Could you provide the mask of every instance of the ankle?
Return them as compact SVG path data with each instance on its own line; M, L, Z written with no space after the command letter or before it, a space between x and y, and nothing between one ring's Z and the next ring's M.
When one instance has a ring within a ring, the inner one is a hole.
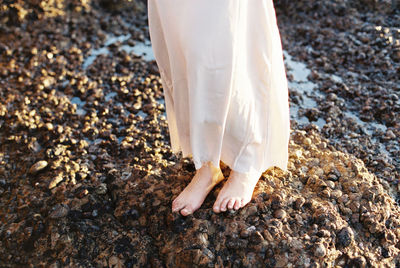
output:
M237 179L241 181L258 181L262 174L261 172L250 172L244 173L233 170L231 170L230 178L231 177Z
M219 166L216 166L210 161L208 162L203 163L202 167L199 169L202 170L207 171L213 174L217 174L217 173L221 172L221 170Z

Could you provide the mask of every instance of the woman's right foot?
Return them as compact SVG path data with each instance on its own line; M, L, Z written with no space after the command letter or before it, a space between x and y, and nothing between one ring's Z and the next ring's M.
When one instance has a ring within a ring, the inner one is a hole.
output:
M195 175L192 180L180 194L173 200L172 205L172 211L175 212L181 211L179 212L184 216L191 214L199 208L200 208L206 197L211 190L220 182L224 179L224 177L220 168L214 166L211 162L207 162L209 163L204 164L201 168L197 170Z

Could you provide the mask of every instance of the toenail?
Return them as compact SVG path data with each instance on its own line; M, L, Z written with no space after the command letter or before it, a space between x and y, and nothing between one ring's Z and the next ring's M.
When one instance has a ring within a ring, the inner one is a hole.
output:
M189 214L190 213L187 209L183 209L181 212L185 214Z

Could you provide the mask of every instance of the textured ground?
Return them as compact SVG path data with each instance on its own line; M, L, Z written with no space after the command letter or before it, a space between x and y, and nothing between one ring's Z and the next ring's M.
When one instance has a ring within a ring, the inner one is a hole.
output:
M257 185L252 202L238 212L212 213L212 205L221 185L212 191L201 208L188 218L170 212L171 203L194 175L194 163L171 153L161 83L156 63L122 49L148 40L145 2L103 1L32 1L1 4L0 17L0 237L0 266L5 267L103 267L194 267L400 267L399 149L400 119L398 115L400 108L400 14L384 1L277 1L276 5L284 49L296 61L305 63L311 71L306 82L298 82L289 67L291 109L297 109L292 121L289 170L285 174L277 168L266 171ZM124 37L108 45L108 53L93 57L93 50L106 47L110 36ZM306 94L298 88L309 81L316 87ZM229 168L223 167L226 176Z

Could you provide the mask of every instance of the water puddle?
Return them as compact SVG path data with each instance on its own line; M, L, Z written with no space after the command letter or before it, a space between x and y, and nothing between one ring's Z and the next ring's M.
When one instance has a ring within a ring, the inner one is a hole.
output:
M284 50L285 62L288 67L287 74L292 76L293 80L288 82L288 87L300 93L301 99L301 105L290 104L290 115L292 119L301 124L306 124L310 123L309 119L303 115L298 114L300 109L308 109L317 108L319 104L311 97L322 96L317 90L317 85L309 80L307 78L311 72L304 63L298 62L293 60L291 56ZM322 128L327 122L322 118L318 118L318 120L312 122L320 128Z
M384 125L379 123L373 122L365 122L361 120L358 116L353 113L349 111L346 111L342 113L344 113L346 117L351 118L362 128L363 132L370 136L373 136L375 132L380 131L384 132L384 134L387 130L387 127Z
M73 104L76 104L77 108L76 110L76 114L81 116L86 115L86 112L83 107L84 107L84 106L86 102L81 100L79 97L74 97L69 101Z
M135 114L137 115L143 118L143 119L147 117L147 113L144 112L140 110L141 111L139 111Z
M115 92L111 92L107 94L106 93L105 100L107 102L112 99L116 96L117 96L117 93Z
M99 55L108 55L110 52L108 47L113 44L117 42L123 42L129 39L132 36L129 34L125 35L115 36L109 34L103 46L97 49L92 49L89 54L89 55L84 61L82 67L85 71L95 60ZM136 41L136 45L132 46L125 44L120 46L119 49L125 51L129 54L132 53L138 56L142 56L144 60L148 61L155 60L154 56L150 41L148 39L146 42L142 42Z
M97 56L102 55L107 55L109 52L108 48L104 47L102 47L98 49L92 49L91 53L90 54L84 61L82 67L84 70L88 68L87 67L91 65L97 57Z
M118 139L118 144L121 144L122 142L125 138L125 136L122 136L118 137L117 141Z
M120 49L125 50L128 54L132 52L136 55L141 55L145 61L151 61L155 59L151 45L152 44L148 41L144 42L146 43L140 43L138 42L135 46L123 45L120 48Z

